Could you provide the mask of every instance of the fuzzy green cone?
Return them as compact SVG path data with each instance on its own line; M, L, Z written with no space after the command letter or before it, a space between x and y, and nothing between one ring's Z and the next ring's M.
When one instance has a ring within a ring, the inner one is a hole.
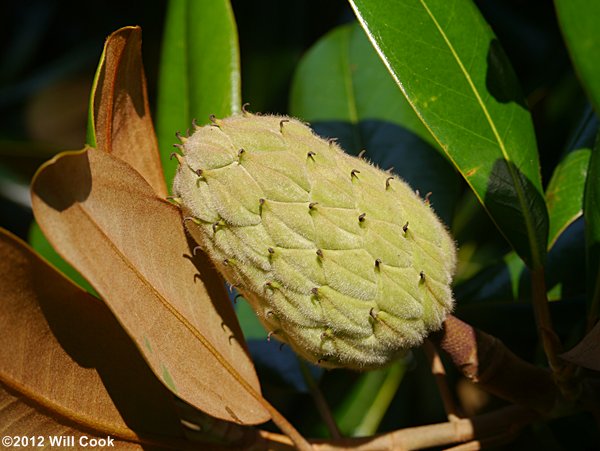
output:
M183 139L181 163L174 182L173 190L181 204L189 232L228 281L245 296L268 331L310 361L326 367L369 369L385 365L411 347L419 345L428 333L439 328L454 304L450 287L455 264L455 244L428 204L419 198L406 183L358 158L347 155L334 142L320 139L304 124L292 118L243 114L198 127L191 137Z

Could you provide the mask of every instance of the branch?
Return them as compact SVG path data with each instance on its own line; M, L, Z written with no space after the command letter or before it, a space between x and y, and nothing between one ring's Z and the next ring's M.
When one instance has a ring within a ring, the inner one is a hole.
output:
M517 406L509 406L494 412L474 417L470 419L461 419L437 424L407 428L371 437L359 438L346 438L338 440L310 440L315 451L337 451L349 449L356 451L376 451L384 449L391 449L399 451L410 451L451 444L468 442L478 440L483 443L486 439L501 436L509 432L511 434L540 417L537 413L525 407ZM291 441L284 435L261 430L255 443L247 449L252 450L289 451L293 449Z

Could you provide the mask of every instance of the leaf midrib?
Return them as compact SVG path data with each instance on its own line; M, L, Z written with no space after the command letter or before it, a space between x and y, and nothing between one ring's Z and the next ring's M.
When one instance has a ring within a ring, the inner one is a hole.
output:
M10 390L20 395L29 401L43 408L48 411L73 422L77 425L89 428L101 434L109 434L123 440L131 441L139 443L143 443L143 439L132 430L127 428L115 427L114 424L98 421L90 421L89 417L81 415L76 412L48 399L31 390L26 386L14 379L4 372L0 372L0 383Z
M260 404L271 414L270 405L264 399L237 371L228 361L223 358L221 354L200 331L185 318L154 286L129 260L126 256L113 242L91 215L87 211L82 204L77 204L79 209L89 221L90 223L106 240L111 249L132 272L140 281L143 285L149 287L151 291L167 311L173 315L212 355L227 372Z
M418 0L434 24L440 35L443 39L464 76L478 103L493 133L505 161L516 192L522 214L524 219L534 266L535 268L541 264L541 259L536 246L534 246L535 238L535 233L531 218L526 208L525 194L513 167L509 164L511 160L506 149L505 144L498 131L495 124L472 79L462 62L458 54L444 31L427 5L425 0Z

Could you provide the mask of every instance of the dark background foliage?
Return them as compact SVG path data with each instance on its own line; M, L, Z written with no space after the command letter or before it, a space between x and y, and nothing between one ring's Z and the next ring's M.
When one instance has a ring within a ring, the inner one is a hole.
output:
M57 150L79 148L84 140L88 93L104 38L118 27L128 24L142 25L144 32L144 57L151 99L155 99L155 91L163 21L167 3L158 1L150 2L116 1L90 2L32 0L27 2L14 1L2 2L0 25L0 224L21 236L26 236L31 218L23 190L14 191L13 182L26 185L36 167ZM521 81L534 116L545 183L559 158L570 131L584 105L584 96L571 67L557 24L552 2L545 0L527 1L480 1L478 4L509 56ZM293 70L302 55L319 37L335 26L353 20L352 11L344 0L293 0L282 2L271 0L256 2L233 0L240 39L243 97L257 111L286 112Z

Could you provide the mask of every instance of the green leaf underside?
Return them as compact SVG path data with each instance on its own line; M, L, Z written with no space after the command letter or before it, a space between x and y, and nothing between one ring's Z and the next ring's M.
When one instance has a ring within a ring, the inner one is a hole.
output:
M548 249L552 248L556 241L568 226L583 214L583 201L585 184L591 152L598 128L597 119L591 111L587 111L574 135L568 148L568 152L555 169L546 190L546 199L549 216L549 241Z
M240 110L240 80L239 55L236 26L229 0L219 0L208 2L201 2L189 0L170 0L168 9L161 56L156 126L160 151L167 184L170 186L177 167L176 160L169 159L176 139L174 133L179 130L183 132L192 126L192 119L196 119L199 124L207 123L210 114L220 117L226 117Z
M364 157L385 169L393 167L395 172L424 195L431 191L433 208L449 224L458 193L458 180L455 172L445 159L439 155L435 141L404 98L370 44L362 29L357 24L341 26L326 35L308 52L299 65L293 82L290 105L292 115L308 120L321 135L338 138L344 150L355 155L365 149Z
M364 28L411 105L471 187L505 237L530 267L541 267L545 258L548 224L546 207L543 198L536 144L530 115L523 103L517 80L497 40L473 3L466 0L405 0L390 3L382 0L351 0L352 5Z
M595 108L596 112L600 114L600 60L598 56L598 49L600 45L600 34L598 30L598 20L600 16L600 2L585 0L555 0L555 2L559 23L576 71Z

